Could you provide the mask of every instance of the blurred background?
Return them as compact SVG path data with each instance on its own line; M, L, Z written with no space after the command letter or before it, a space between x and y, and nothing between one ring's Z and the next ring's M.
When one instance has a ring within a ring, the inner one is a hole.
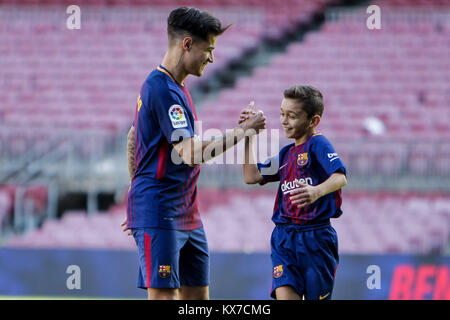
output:
M339 236L340 263L336 276L334 299L450 299L450 0L384 0L374 1L342 0L197 0L187 1L165 0L76 0L0 0L0 298L30 297L69 298L146 298L146 292L136 288L138 265L135 241L121 232L120 224L126 213L126 194L129 182L126 159L126 135L133 121L139 88L149 73L161 62L167 47L166 22L169 11L180 6L194 6L210 12L232 27L216 41L215 63L208 66L202 78L187 77L186 83L191 92L204 131L213 128L224 131L235 126L241 109L253 99L268 118L268 129L261 139L260 161L273 154L290 141L270 129L279 129L279 111L283 90L294 84L311 84L322 91L325 101L324 117L318 129L330 140L348 168L348 184L343 191L343 215L332 222ZM211 251L211 299L269 299L272 271L270 256L271 215L278 185L246 186L243 182L241 165L212 164L202 165L199 183L199 205ZM66 13L67 6L77 4L81 11L81 29L69 30L66 24L71 12ZM375 4L380 8L381 29L369 29L367 7ZM69 265L80 266L81 289L68 289ZM376 288L370 286L371 266L379 266L381 283ZM227 153L228 159L240 160L239 147Z

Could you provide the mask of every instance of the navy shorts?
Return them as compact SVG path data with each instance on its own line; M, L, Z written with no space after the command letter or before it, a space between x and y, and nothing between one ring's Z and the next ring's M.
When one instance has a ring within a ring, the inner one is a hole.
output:
M275 293L275 289L281 286L289 285L298 293L301 298L303 295L306 300L318 300L331 299L334 283L335 275L339 261L337 236L336 232L329 222L325 222L314 226L300 225L277 225L273 231L271 239L271 255L273 270L271 297L276 298Z
M139 275L137 287L142 289L151 288L178 288L181 286L208 286L210 273L209 254L206 237L203 227L189 231L185 231L155 228L143 228L131 229L138 248L139 256Z

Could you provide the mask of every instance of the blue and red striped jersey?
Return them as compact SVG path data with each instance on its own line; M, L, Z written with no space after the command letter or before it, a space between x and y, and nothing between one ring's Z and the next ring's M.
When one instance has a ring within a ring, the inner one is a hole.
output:
M168 70L161 66L150 73L141 88L137 103L134 122L135 132L135 163L136 169L128 192L127 207L128 228L158 227L167 229L192 230L202 226L197 203L197 182L200 171L199 167L190 167L184 163L173 148L173 144L180 141L184 138L194 137L195 131L196 112L190 94L186 87L178 84Z
M297 146L293 143L282 148L277 156L268 159L265 163L258 163L258 168L263 177L263 181L259 184L264 184L269 182L280 181L275 203L272 219L275 224L300 224L320 222L332 218L337 218L342 214L341 205L342 201L341 190L328 194L318 199L313 203L303 208L297 208L297 204L292 204L289 198L291 192L299 187L300 183L312 185L317 185L322 183L328 179L333 173L340 172L346 174L346 169L330 142L321 134L314 134L308 138L306 142Z

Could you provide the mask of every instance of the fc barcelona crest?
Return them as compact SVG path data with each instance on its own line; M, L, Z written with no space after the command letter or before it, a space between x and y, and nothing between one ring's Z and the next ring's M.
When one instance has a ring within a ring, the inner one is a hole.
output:
M169 265L161 265L159 266L159 270L158 272L160 277L162 278L166 278L170 276L171 270L171 266Z
M273 268L273 277L276 278L276 279L281 277L283 273L283 265L278 265Z
M299 155L298 153L297 164L300 166L305 166L308 162L308 153L300 153Z

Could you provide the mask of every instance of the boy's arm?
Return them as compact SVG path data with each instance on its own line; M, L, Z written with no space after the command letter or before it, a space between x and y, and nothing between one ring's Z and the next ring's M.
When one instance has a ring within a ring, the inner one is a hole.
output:
M245 137L245 148L243 168L243 172L244 182L247 184L253 184L260 183L263 179L263 177L259 171L256 163L256 159L254 149L254 140L255 136L251 136L249 137Z
M290 195L290 199L293 204L298 204L297 208L302 208L313 203L319 198L335 191L339 190L347 184L347 180L345 174L336 172L332 174L327 180L317 186L313 186L305 184L300 184L300 188L293 190Z

